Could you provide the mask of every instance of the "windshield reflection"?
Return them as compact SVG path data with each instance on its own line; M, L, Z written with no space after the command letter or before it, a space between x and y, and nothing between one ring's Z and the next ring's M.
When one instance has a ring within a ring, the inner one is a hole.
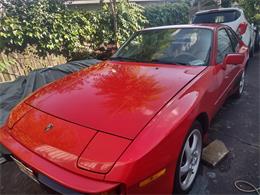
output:
M112 60L126 61L130 61L154 63L174 64L189 65L208 65L210 51L212 40L212 31L208 29L198 28L171 28L169 29L159 29L147 30L141 31L137 33L128 41L119 50L116 54L112 56Z

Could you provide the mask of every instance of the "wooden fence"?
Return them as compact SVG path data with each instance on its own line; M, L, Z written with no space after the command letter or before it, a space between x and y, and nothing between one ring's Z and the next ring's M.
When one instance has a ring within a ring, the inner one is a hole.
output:
M15 80L18 76L26 75L31 71L35 69L52 66L59 64L65 63L66 59L62 56L49 55L44 58L38 56L29 52L25 54L12 53L7 55L3 53L0 53L0 82L3 82Z

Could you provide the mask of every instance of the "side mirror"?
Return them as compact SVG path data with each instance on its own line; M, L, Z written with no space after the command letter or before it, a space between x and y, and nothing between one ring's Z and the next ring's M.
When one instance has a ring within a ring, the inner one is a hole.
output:
M240 23L238 27L237 31L239 35L242 35L246 32L248 24L245 22L241 23Z
M230 64L236 65L241 64L244 62L245 56L242 54L230 54L226 55L226 56L224 60L224 63L225 65Z

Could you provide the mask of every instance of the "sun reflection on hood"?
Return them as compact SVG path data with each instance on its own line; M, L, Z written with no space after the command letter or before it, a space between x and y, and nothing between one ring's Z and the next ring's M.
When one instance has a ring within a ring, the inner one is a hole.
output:
M160 94L163 90L162 86L156 80L153 75L147 74L141 70L140 66L136 66L112 65L110 71L106 74L97 75L95 81L92 86L99 90L95 95L100 95L108 97L104 102L104 106L113 108L118 107L117 111L127 110L128 111L134 111L138 108L148 115L153 113L149 108L149 103L159 98Z

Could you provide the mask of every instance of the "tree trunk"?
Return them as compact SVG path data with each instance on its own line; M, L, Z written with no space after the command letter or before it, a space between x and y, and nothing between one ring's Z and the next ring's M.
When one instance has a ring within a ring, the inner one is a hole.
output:
M104 1L104 0L100 0L100 5L102 8Z
M198 0L198 8L197 8L199 12L201 9L201 4L200 0Z
M118 47L118 28L117 17L117 13L116 0L110 0L110 6L113 18L113 29L115 38L114 40L117 47Z

